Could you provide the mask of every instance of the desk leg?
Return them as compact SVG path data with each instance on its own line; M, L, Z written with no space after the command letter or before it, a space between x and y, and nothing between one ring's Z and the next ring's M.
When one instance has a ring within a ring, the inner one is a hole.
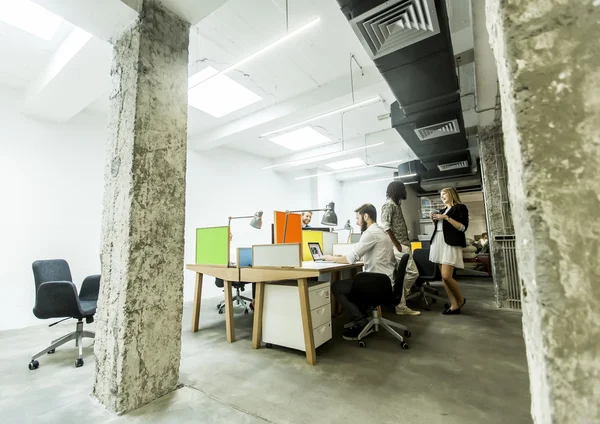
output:
M256 285L255 301L254 310L253 334L252 339L252 345L253 349L259 349L261 345L262 337L262 321L264 305L264 294L265 286L264 282L257 282Z
M192 323L192 332L197 332L199 327L199 323L201 303L201 298L203 278L203 273L196 273L196 278L194 298L193 308Z
M308 283L308 279L298 279L298 285L302 320L304 337L305 342L306 360L309 365L316 365L316 354L311 313L309 304Z
M227 340L230 344L235 341L235 334L233 313L232 292L232 282L228 281L224 281L225 297L225 304L226 326Z

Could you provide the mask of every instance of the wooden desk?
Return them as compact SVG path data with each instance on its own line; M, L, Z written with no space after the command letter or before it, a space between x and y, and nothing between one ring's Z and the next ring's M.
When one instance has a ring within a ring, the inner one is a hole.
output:
M241 268L240 273L240 281L256 283L252 347L259 350L262 340L262 323L264 300L264 284L282 280L297 280L299 292L306 356L306 360L309 365L316 365L316 354L313 331L312 318L310 312L308 292L308 278L317 277L323 274L332 273L332 282L340 278L341 271L348 269L352 270L353 275L362 267L362 263L352 264L343 264L308 262L303 262L301 267L280 268L276 267L271 268L263 267Z
M203 281L203 275L209 275L217 278L221 278L224 282L226 327L227 341L231 344L235 339L235 333L233 319L232 288L232 282L240 282L240 269L214 265L208 265L190 264L185 267L196 273L196 279L192 319L192 332L198 332L199 324L201 301L201 297Z

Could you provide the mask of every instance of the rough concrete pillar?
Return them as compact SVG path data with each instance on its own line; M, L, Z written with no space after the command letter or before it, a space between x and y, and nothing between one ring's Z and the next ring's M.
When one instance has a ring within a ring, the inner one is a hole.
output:
M506 263L505 241L499 241L506 236L514 236L514 229L508 193L508 175L504 152L504 143L501 122L497 122L479 129L479 140L480 158L482 170L483 188L491 262L494 280L495 294L498 307L520 307L520 293L513 287L509 287L509 278L514 276L509 272L510 264Z
M112 70L113 88L110 107L102 235L102 281L97 316L97 332L95 342L96 368L93 396L109 409L119 413L126 413L175 389L179 376L183 285L185 182L187 130L188 45L189 25L152 1L144 0L138 21L115 42Z
M560 423L579 424L600 422L600 242L600 226L598 220L600 204L600 58L598 47L600 36L600 0L486 0L486 20L496 60L501 90L503 128L509 177L510 196L516 234L519 269L523 286L523 326L526 343L532 394L532 414L536 423Z

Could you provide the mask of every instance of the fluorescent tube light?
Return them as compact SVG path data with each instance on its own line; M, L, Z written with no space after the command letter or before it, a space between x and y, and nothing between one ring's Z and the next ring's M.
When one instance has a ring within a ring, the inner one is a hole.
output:
M341 170L332 171L319 173L306 176L296 177L295 180L300 180L317 177L327 175L337 174L337 173L354 171L364 169L392 164L404 161L406 159L397 160L386 162L362 166L354 168L350 168Z
M334 162L325 165L328 167L335 170L340 170L350 168L355 168L357 167L366 165L366 164L362 159L358 158L354 158L350 159Z
M268 132L263 134L259 136L260 138L267 137L271 135L287 131L294 128L301 126L313 121L336 114L342 113L351 110L355 109L375 103L382 100L379 96L377 96L367 100L344 107L328 112L324 113L302 121L295 124L284 127L277 130Z
M4 0L0 0L0 20L12 26L30 33L44 40L51 40L56 33L63 19L35 3L29 0L18 0L14 1Z
M370 180L359 182L359 184L363 184L376 182L392 180L396 180L402 178L412 177L418 175L416 174L408 174L406 175L399 176L393 177L383 178ZM404 184L412 184L416 183L416 181L414 182L408 182Z
M263 99L250 90L225 75L219 75L211 79L210 83L202 84L201 83L218 74L217 70L209 66L189 78L188 86L193 86L188 92L188 104L213 116L219 118Z
M290 39L303 32L309 28L313 26L320 21L320 17L317 17L301 27L287 34L283 37L257 51L245 58L209 77L207 79L213 78L237 68L251 60L267 52L284 43ZM196 83L188 88L192 89L204 81L198 81L200 82L194 82Z
M384 144L383 142L376 143L351 149L345 150L319 155L314 156L303 159L268 166L261 169L265 170L285 166L290 166L290 167L302 165L315 162L342 156L356 151L363 150L367 149L367 148L379 146Z
M294 131L269 139L271 141L281 146L294 151L309 148L332 141L330 139L310 127L305 127L298 130Z

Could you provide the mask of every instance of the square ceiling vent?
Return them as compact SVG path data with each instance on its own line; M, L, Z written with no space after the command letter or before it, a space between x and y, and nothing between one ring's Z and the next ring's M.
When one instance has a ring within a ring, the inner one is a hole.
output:
M457 119L452 119L454 120L439 123L432 125L420 128L414 130L416 134L421 141L432 139L458 133L460 132L460 128Z
M465 168L469 167L469 163L466 159L462 161L452 162L453 163L438 164L438 169L441 171L447 171Z
M349 21L351 26L372 59L376 59L437 34L440 32L434 0L390 0L368 11Z

